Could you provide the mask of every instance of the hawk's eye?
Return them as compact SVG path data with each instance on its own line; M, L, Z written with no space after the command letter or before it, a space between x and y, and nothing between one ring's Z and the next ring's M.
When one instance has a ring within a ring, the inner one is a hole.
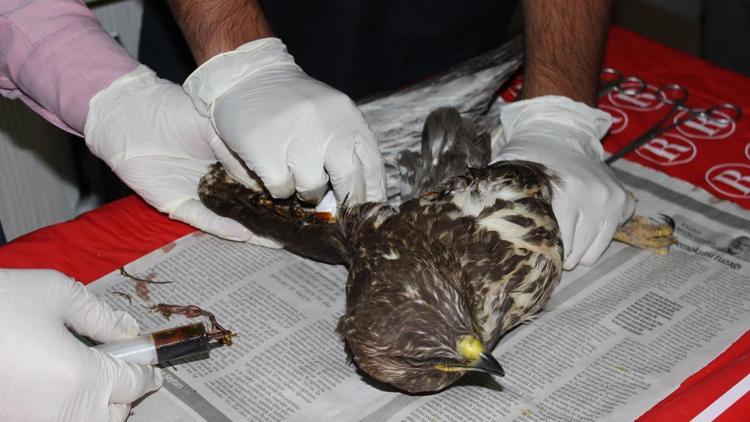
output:
M400 358L410 366L419 368L432 365L436 361L433 359L402 356Z

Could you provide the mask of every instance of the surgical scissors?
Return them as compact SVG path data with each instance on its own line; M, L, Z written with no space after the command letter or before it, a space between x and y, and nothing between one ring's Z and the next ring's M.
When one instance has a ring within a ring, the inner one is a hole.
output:
M600 83L599 96L600 98L606 95L612 91L620 92L624 92L630 95L636 95L644 91L647 86L643 79L633 76L625 76L620 70L609 67L603 67L600 76Z
M661 86L657 92L662 102L672 106L668 113L663 116L656 124L605 160L605 164L610 164L644 144L664 133L680 126L686 122L695 118L707 121L711 121L716 124L723 125L738 121L742 116L742 109L737 105L730 103L723 103L703 109L689 107L685 106L688 96L688 91L684 86L672 83ZM683 111L686 113L678 117L678 113Z

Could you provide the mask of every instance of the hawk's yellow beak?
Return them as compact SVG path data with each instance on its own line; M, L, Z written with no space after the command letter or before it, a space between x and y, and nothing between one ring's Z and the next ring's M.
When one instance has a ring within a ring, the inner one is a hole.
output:
M468 364L463 364L443 363L435 365L435 369L446 372L465 371L478 371L499 376L504 376L504 371L500 364L491 354L486 352L483 343L478 338L471 336L463 336L458 343L457 348L460 355Z

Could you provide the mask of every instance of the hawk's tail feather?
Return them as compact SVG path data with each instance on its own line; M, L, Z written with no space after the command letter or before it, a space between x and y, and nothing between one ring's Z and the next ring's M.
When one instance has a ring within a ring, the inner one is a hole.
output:
M443 107L432 111L428 116L423 126L420 154L408 150L401 153L397 159L399 170L402 174L402 202L433 189L443 181L451 177L463 174L467 167L482 167L489 163L491 152L491 141L489 135L485 133L479 133L475 124L469 119L462 117L457 109L449 107Z

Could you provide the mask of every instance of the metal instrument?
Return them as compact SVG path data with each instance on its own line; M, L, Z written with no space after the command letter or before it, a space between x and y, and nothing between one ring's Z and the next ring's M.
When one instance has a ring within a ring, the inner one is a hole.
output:
M671 106L670 110L653 126L605 160L605 164L610 164L651 140L664 133L680 126L692 119L699 119L708 120L723 125L738 121L742 116L742 109L737 105L730 103L723 103L706 108L692 108L685 105L689 95L688 91L684 86L677 84L665 84L659 88L657 92L662 102ZM681 112L685 113L678 117Z
M644 91L647 86L643 79L633 76L625 76L620 70L609 67L604 67L601 72L600 77L599 99L613 91L618 92L624 92L630 95L636 95Z

